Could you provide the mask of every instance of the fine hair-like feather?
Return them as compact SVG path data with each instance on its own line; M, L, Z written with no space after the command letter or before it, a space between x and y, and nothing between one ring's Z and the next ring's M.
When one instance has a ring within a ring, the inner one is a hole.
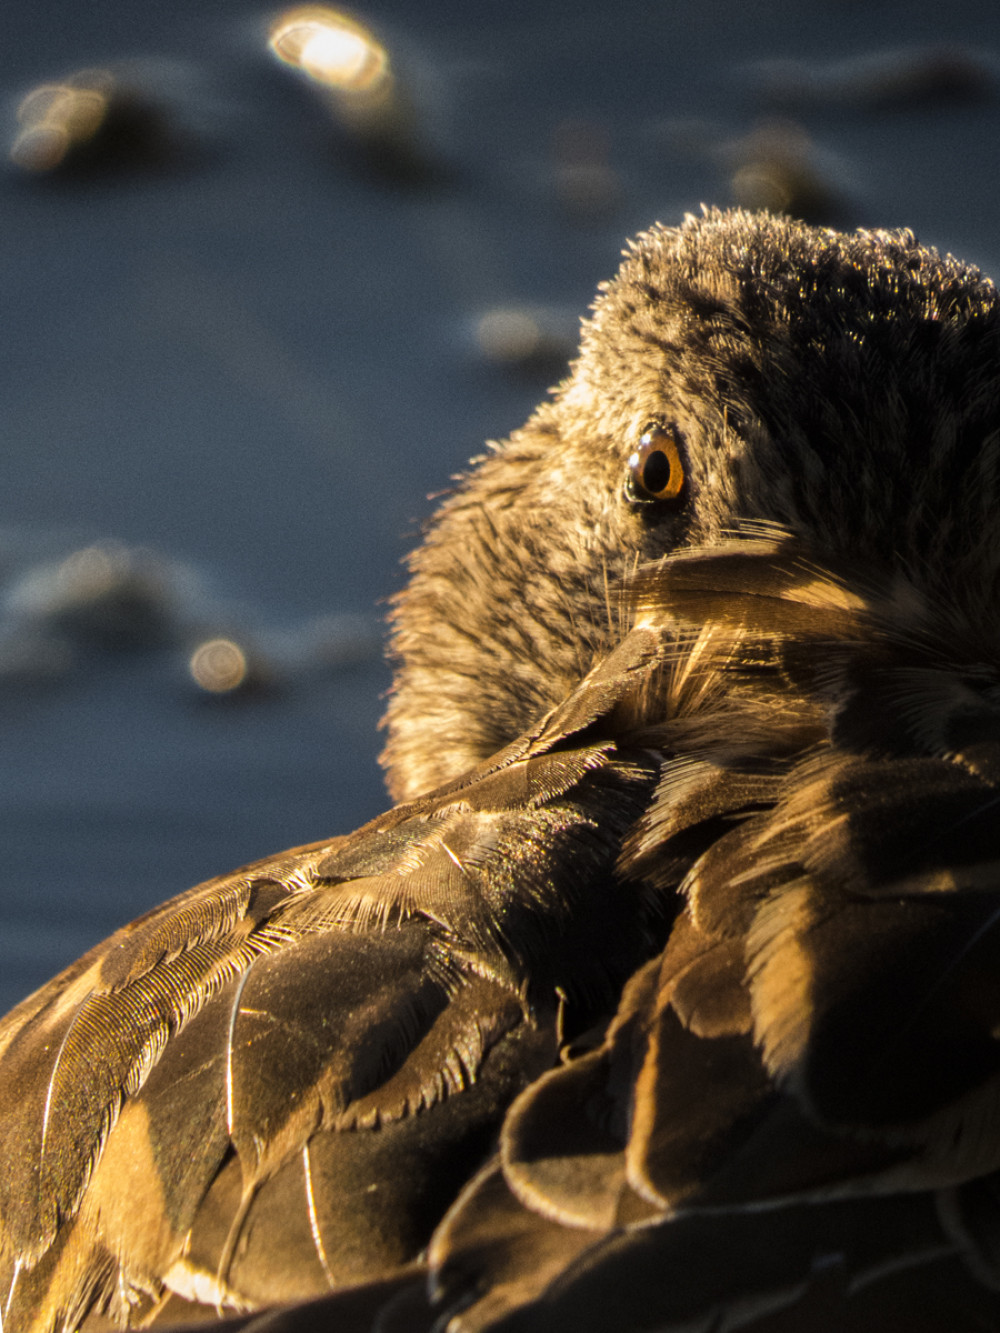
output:
M974 1329L1000 1324L1000 455L1000 303L988 279L899 232L841 235L759 215L712 213L640 236L597 301L570 375L523 428L471 466L430 526L393 611L395 674L384 757L396 806L358 832L272 857L195 888L125 927L19 1006L0 1025L0 1312L5 1333L64 1333L224 1316L255 1333L339 1330L560 1331ZM645 450L669 438L670 488L643 474Z

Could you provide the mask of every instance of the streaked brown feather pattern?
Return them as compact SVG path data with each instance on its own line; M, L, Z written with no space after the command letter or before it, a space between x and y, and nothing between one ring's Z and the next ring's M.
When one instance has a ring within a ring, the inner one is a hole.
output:
M1000 1326L1000 470L1000 304L989 282L899 233L843 237L761 217L715 214L642 237L597 304L572 375L523 429L481 461L441 508L396 609L397 678L388 716L391 788L404 802L352 835L286 853L198 887L122 930L13 1012L0 1028L0 1302L6 1333L48 1333L296 1305L234 1323L252 1333L308 1333L313 1327L573 1332L967 1330ZM671 429L685 466L684 504L639 509L622 490L628 454L652 421Z
M49 1320L72 1323L96 1292L124 1317L119 1298L103 1285L119 1263L142 1311L166 1289L239 1308L373 1276L417 1254L463 1179L482 1158L512 1095L553 1060L557 988L575 994L581 1006L605 1002L649 946L647 892L613 887L612 872L622 835L641 809L656 771L652 753L622 751L610 738L580 744L572 727L591 728L657 665L641 633L641 653L624 650L625 676L596 673L537 734L453 787L393 812L351 838L263 862L187 894L112 938L69 986L60 980L10 1020L3 1119L11 1169L4 1183L3 1243L9 1291L14 1257L45 1272ZM599 927L608 947L582 968L572 962L576 942ZM7 1306L7 1325L34 1327L21 1280ZM54 1257L72 1250L72 1265Z

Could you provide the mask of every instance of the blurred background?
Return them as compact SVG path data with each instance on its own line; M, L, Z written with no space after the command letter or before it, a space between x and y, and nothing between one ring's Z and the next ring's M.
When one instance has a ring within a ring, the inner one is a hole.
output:
M1000 274L1000 19L995 0L625 0L571 3L380 0L369 9L265 8L249 1L38 0L6 11L0 65L4 162L0 170L0 468L0 1007L6 1008L123 921L192 883L269 852L352 828L383 808L377 724L389 678L382 660L384 602L403 583L402 559L451 476L490 439L515 428L563 372L597 282L613 274L626 235L709 204L771 207L832 227L912 227L921 239Z

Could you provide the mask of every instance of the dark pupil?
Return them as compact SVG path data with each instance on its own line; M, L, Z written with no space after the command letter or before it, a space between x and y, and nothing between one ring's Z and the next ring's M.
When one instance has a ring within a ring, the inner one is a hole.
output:
M647 456L642 474L642 484L651 494L657 494L668 486L670 479L671 465L668 457L663 450L654 450Z

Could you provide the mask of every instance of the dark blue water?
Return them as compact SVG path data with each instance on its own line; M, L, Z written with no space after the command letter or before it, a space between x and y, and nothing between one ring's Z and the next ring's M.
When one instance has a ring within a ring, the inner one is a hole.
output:
M485 440L513 429L559 374L560 339L614 267L624 236L657 219L670 223L703 203L730 204L755 126L778 111L810 139L800 172L819 185L818 219L845 226L912 226L922 238L1000 273L997 67L1000 27L994 0L959 0L946 6L837 0L678 0L674 3L382 3L363 13L383 38L407 87L422 155L408 178L334 128L322 99L265 53L266 11L240 1L37 3L5 14L0 69L9 144L21 94L87 66L110 64L145 91L171 149L31 179L11 166L0 172L0 468L0 1007L6 1007L119 923L193 882L270 851L352 828L383 806L376 725L389 675L369 646L339 667L316 647L315 616L380 612L437 493ZM132 646L58 602L59 561L96 543L165 585L166 611L149 594ZM215 631L240 634L258 656L263 687L217 701L197 690L185 667L194 640ZM544 307L557 345L551 356L512 366L489 360L472 332L485 309L512 304ZM943 43L961 48L951 89L902 57L879 54ZM766 97L758 62L784 59L822 66L807 97L796 93L796 71L777 71Z

